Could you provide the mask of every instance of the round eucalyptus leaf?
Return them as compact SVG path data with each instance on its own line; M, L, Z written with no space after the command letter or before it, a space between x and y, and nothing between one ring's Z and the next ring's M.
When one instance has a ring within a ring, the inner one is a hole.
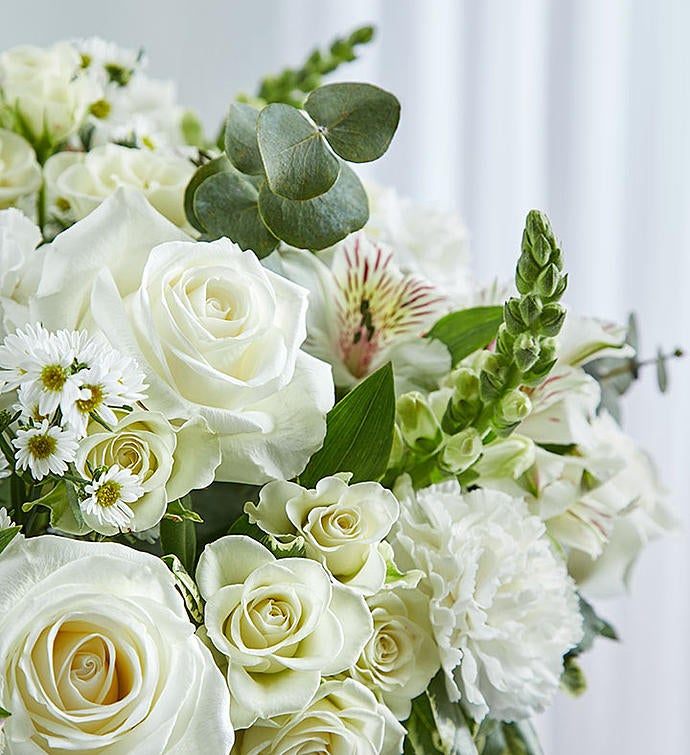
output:
M270 189L275 194L290 200L307 200L323 194L333 186L339 174L340 162L332 153L319 130L297 109L283 103L271 103L262 110L258 118L257 130L258 146Z
M253 183L237 172L225 172L210 176L198 188L194 197L194 209L197 217L201 219L209 236L215 238L226 236L236 243L244 250L250 249L260 258L266 256L277 246L278 240L267 228L260 217L257 204L258 195L257 190Z
M206 163L199 167L190 180L185 190L184 201L184 207L186 216L192 226L197 230L204 233L206 229L194 212L194 196L201 183L211 176L221 172L234 170L231 164L225 154Z
M235 102L230 105L226 123L224 141L225 150L230 160L237 169L243 173L251 175L257 175L263 173L263 167L257 141L257 122L260 111L247 104Z
M326 139L335 152L344 159L353 162L368 162L379 158L385 153L396 131L400 116L400 103L394 95L373 85L362 83L335 83L320 87L311 93L305 102L304 109L321 128Z
M359 229L366 223L369 214L368 201L364 188L355 173L346 165L342 163L339 177L331 189L323 195L308 200L300 201L288 200L273 193L267 183L262 184L259 193L259 212L265 224L273 234L294 247L314 250L323 249L336 243L352 232Z

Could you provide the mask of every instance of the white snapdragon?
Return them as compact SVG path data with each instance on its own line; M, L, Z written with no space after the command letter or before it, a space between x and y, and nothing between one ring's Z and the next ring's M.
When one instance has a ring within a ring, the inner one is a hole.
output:
M396 488L402 511L393 539L397 562L405 569L409 565L423 569L426 576L419 585L429 601L430 618L446 678L446 689L452 701L461 699L477 722L488 714L497 719L510 721L525 718L545 709L558 689L564 653L579 642L583 630L576 592L561 557L555 554L539 519L529 514L524 503L497 491L478 490L463 496L458 482L447 482L415 492L404 477Z
M17 436L12 442L16 450L16 464L17 470L30 470L32 476L39 481L51 473L60 476L66 472L69 464L74 461L78 445L74 432L55 425L51 426L47 420L43 420L39 426L17 430Z

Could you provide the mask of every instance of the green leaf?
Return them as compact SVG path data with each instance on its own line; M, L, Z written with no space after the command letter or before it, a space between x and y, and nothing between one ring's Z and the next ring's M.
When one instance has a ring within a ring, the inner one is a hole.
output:
M21 526L16 525L0 530L0 552L1 554L4 550L10 543L21 529Z
M191 509L191 500L188 495L183 498L174 500L168 504L164 518L177 523L187 520L197 523L203 523L202 517L196 512Z
M665 393L668 388L668 376L664 356L661 349L658 349L656 359L656 371L658 387L661 393Z
M11 713L0 706L0 719L2 719L7 718L11 716Z
M23 511L27 512L37 505L44 506L50 510L50 526L71 535L82 535L92 530L84 522L79 502L79 497L75 485L70 481L63 479L54 484L52 488L37 499L24 503L22 507Z
M269 254L278 245L278 239L268 230L259 213L257 189L248 178L233 170L232 172L221 172L210 176L198 187L193 199L193 213L200 222L209 236L215 238L226 236L236 243L244 250L251 249L260 259Z
M319 129L307 120L296 108L280 103L272 103L265 107L258 116L257 133L258 145L263 165L271 192L289 200L308 200L326 193L335 183L341 169L339 162L329 149Z
M444 750L449 755L477 755L477 750L466 718L459 703L450 701L447 694L443 670L439 671L429 685L426 692L436 725Z
M400 104L396 97L387 91L366 83L335 83L318 88L310 94L303 108L323 130L323 134L334 151L345 160L360 163L377 159L385 153L396 131L400 116Z
M586 691L587 687L586 678L580 666L575 660L573 656L567 655L564 660L564 669L561 676L560 683L560 688L573 697L578 697Z
M424 693L412 701L412 709L410 717L405 721L404 725L407 730L407 735L405 740L404 753L411 755L448 755L443 747L440 736L437 730L428 696Z
M388 362L358 385L338 403L327 415L327 431L323 446L311 459L299 479L301 484L307 487L314 487L321 478L341 472L352 472L352 482L378 479L385 473L392 444L395 418L395 397L392 366Z
M202 624L204 615L202 598L194 581L187 571L178 557L173 554L169 554L162 557L163 561L173 574L177 588L181 594L185 603L186 608L192 620L198 624Z
M271 551L276 558L297 557L304 557L305 553L304 542L301 536L294 537L290 536L281 539L265 532L255 524L251 523L247 514L243 513L232 525L228 533L232 535L245 535L259 542Z
M190 110L186 110L183 114L180 125L184 141L188 145L202 149L206 147L206 141L204 136L202 123L194 112Z
M194 211L194 197L199 186L212 175L232 170L232 166L226 155L223 155L210 161L199 167L190 180L185 190L184 203L185 214L191 225L200 232L205 233L206 229L197 217Z
M461 360L478 350L488 345L495 337L499 327L503 321L503 308L499 306L486 306L462 310L448 314L438 320L427 334L427 337L437 339L444 343L451 354L453 366L457 365Z
M618 638L616 631L609 623L597 615L592 606L579 594L579 609L583 619L583 629L584 631L582 639L577 647L568 652L568 656L575 657L589 650L597 636L601 636L613 640L617 640Z
M521 721L512 723L501 723L493 729L486 739L480 755L543 755L543 751L533 727L529 721Z
M289 244L299 248L315 250L323 249L336 243L352 232L361 228L368 219L368 198L361 183L353 171L347 165L342 164L339 177L330 190L322 195L306 201L292 201L278 196L270 191L268 184L264 183L259 190L259 212L265 224L274 235Z
M263 166L257 140L257 123L259 111L255 108L247 104L235 102L230 105L225 127L224 142L225 150L230 160L237 169L243 173L251 175L259 175L263 173Z
M174 555L180 560L187 572L192 573L194 569L196 560L196 535L194 522L187 520L176 522L163 518L160 523L160 540L163 555Z

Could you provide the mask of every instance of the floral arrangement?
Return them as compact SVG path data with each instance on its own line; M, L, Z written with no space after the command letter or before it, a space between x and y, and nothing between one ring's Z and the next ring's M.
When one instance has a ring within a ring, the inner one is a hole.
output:
M401 112L395 96L370 84L321 82L373 35L367 27L310 56L302 68L264 79L256 95L237 97L217 139L206 137L196 116L177 105L173 86L146 77L143 55L95 39L7 50L0 55L0 580L0 734L6 752L231 753L453 753L464 755L541 752L529 719L548 707L559 687L578 695L586 685L577 660L597 636L616 637L586 599L624 590L632 564L647 541L676 528L650 460L619 427L617 400L639 373L635 330L565 313L566 262L546 216L534 210L527 217L513 285L480 287L470 273L463 224L360 181L350 164L375 160L388 149ZM666 381L664 355L656 360L662 389Z

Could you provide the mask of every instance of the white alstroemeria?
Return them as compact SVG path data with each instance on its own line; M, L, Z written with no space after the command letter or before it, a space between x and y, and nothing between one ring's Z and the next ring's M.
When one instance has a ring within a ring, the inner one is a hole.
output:
M455 309L471 305L477 288L471 269L467 229L457 216L429 207L422 206L408 199L400 197L394 189L367 183L366 189L370 204L370 216L364 228L366 235L373 240L387 245L395 249L397 262L405 272L426 277L453 300Z
M90 105L101 97L102 89L81 67L81 57L70 43L62 42L48 48L25 46L15 47L0 54L0 89L2 101L21 118L34 145L46 138L52 146L59 144L78 129L87 114Z
M21 547L10 546L0 556L0 584L12 588L0 590L0 705L11 712L3 728L9 753L103 752L137 754L229 753L234 737L228 713L229 695L223 678L208 650L195 634L171 572L158 557L115 543L78 541L63 537L43 536L21 541Z
M423 569L426 575L419 586L429 601L430 619L440 653L450 700L461 700L477 722L487 714L496 719L510 721L522 719L544 710L558 690L563 654L579 642L583 631L577 596L563 560L554 551L541 521L529 513L523 501L496 491L479 490L463 495L459 484L453 481L414 491L408 478L401 478L396 488L402 511L392 539L398 564L403 568L412 566Z
M433 631L429 622L429 608L427 599L415 589L384 590L367 599L374 623L374 631L356 663L349 670L350 676L364 684L388 707L398 720L403 721L410 715L412 699L424 692L440 666L439 652L433 637Z
M607 539L600 551L594 553L572 550L569 557L569 568L571 573L586 592L594 597L609 597L624 592L628 586L632 570L642 549L651 541L661 536L680 532L680 522L664 502L667 492L661 484L652 461L620 427L608 413L602 412L593 423L593 430L602 443L608 443L614 450L622 467L601 486L588 496L598 502L615 500L617 509L607 532Z
M562 329L558 336L558 363L575 367L596 359L607 357L624 358L634 356L635 352L633 348L625 342L628 332L627 326L612 322L603 321L595 318L576 316L569 312L566 318Z
M16 525L15 524L10 517L5 507L0 507L0 530L4 529L8 529ZM6 459L4 464L7 464ZM5 474L1 476L6 476Z
M143 496L144 490L137 475L135 475L128 469L114 465L98 478L85 486L85 491L89 496L79 503L85 523L94 530L103 534L114 534L113 530L127 532L133 528L134 513L129 504L132 504Z
M132 515L128 525L134 533L150 530L160 522L170 501L181 498L193 489L203 488L213 482L215 469L220 462L219 442L202 419L190 420L178 428L173 427L164 416L157 412L135 409L129 413L117 412L118 421L109 432L94 420L89 423L86 437L80 441L75 461L76 470L87 480L90 476L89 469L118 466L137 476L143 492L139 499L129 505ZM116 534L119 529L100 523L97 529L103 534Z
M244 536L230 536L221 538L206 546L199 560L196 577L200 592L206 602L204 622L211 642L229 661L227 675L231 696L231 717L235 728L248 728L259 718L269 718L299 711L307 705L319 688L321 677L342 673L356 661L372 631L372 618L363 598L351 590L331 581L328 574L320 564L306 558L285 558L278 560L259 543Z
M383 585L386 574L386 562L378 547L398 517L399 505L393 494L376 482L361 482L350 485L340 476L331 476L318 481L315 489L306 489L294 483L274 480L262 488L258 505L247 503L244 508L251 521L257 523L264 531L280 538L284 536L299 536L304 540L306 556L320 561L339 582L365 595L375 594Z
M450 357L443 343L421 337L450 307L447 299L433 284L421 277L402 273L396 263L393 249L370 240L362 233L352 235L332 249L332 263L330 267L312 253L299 250L283 250L271 256L266 264L310 291L305 350L332 365L336 385L350 388L388 361L392 361L398 392L436 387L438 381L450 368Z
M11 441L17 450L16 455L16 470L29 470L34 479L39 481L50 473L61 476L67 471L68 464L74 461L78 445L74 433L57 426L50 426L48 420L43 420L39 426L17 430L17 437Z
M0 129L0 208L5 208L15 205L19 199L38 190L41 184L41 170L34 151L30 144L21 136L5 129Z
M341 681L327 681L321 685L311 701L304 709L293 714L255 722L251 728L238 732L233 755L292 755L298 753L332 753L352 755L398 755L402 752L405 730L367 688L352 679L346 679Z
M184 211L184 196L185 188L195 170L194 164L188 159L168 152L146 149L134 149L116 144L107 144L95 148L76 159L67 160L60 155L52 156L46 164L46 173L51 179L50 193L69 206L68 213L73 220L80 220L90 213L107 197L120 187L125 186L141 191L153 207L179 227L191 230Z

